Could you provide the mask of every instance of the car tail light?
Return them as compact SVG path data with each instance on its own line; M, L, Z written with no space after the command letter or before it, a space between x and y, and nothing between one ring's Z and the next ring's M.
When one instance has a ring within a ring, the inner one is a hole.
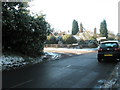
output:
M97 50L100 52L104 50L102 49Z
M120 48L115 48L115 51L120 51Z

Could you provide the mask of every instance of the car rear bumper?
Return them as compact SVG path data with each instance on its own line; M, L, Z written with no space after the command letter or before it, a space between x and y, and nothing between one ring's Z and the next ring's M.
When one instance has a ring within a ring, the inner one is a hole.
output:
M109 54L109 55L108 54L98 53L98 57L102 59L107 59L108 57L109 59L120 59L120 53L116 53L116 54ZM107 55L108 55L108 56ZM111 56L110 56L111 55Z

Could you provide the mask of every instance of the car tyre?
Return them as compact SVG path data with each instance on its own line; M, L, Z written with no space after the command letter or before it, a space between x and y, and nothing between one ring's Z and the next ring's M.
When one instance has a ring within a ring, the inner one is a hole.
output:
M101 64L102 60L102 59L98 57L98 62L100 62Z

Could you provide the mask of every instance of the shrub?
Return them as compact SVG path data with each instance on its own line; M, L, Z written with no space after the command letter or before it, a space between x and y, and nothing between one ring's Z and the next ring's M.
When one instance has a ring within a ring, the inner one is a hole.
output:
M96 36L92 36L91 35L90 40L96 40L97 37Z
M64 35L62 38L63 43L66 44L70 44L77 43L77 39L74 37L72 36L74 35Z
M85 41L82 39L81 39L78 44L81 45L81 44L85 44Z
M89 48L96 48L98 46L97 41L93 40L90 40L88 43Z
M47 37L49 29L48 28L48 22L46 22L45 17L45 16L41 14L42 15L38 15L32 16L30 14L28 9L27 11L28 3L26 2L2 2L2 39L3 37L2 44L2 51L4 52L9 51L7 52L11 52L13 51L21 53L25 55L35 57L41 55L43 53L44 43ZM17 7L19 8L16 8Z
M57 42L56 37L52 35L48 35L50 36L47 36L47 39L46 44L56 44Z
M62 36L57 36L56 38L57 42L62 41Z

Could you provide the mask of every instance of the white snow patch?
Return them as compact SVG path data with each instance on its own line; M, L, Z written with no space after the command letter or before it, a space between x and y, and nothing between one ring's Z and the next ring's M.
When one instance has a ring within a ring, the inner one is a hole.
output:
M44 56L35 58L30 58L30 57L26 59L22 58L24 57L16 56L8 56L2 55L4 56L0 57L0 71L3 70L10 70L11 68L15 69L19 67L24 66L28 64L35 64L41 62L42 62L45 57L49 56L48 59L49 60L55 60L61 57L61 55L59 54L49 52L45 52L46 54Z
M44 50L53 50L60 51L58 50L65 51L67 50L68 51L91 51L98 50L98 48L89 48L79 49L67 48L44 48Z
M27 64L23 61L25 61L22 57L18 56L5 56L3 55L0 59L0 63L1 65L0 70L3 70L8 69L8 70L13 67L16 68L14 67L18 67L22 65L23 64L23 65ZM21 63L22 62L23 62L25 63Z
M51 52L46 52L45 51L46 55L48 55L52 56L51 59L54 60L59 59L61 56L61 54L59 54Z

